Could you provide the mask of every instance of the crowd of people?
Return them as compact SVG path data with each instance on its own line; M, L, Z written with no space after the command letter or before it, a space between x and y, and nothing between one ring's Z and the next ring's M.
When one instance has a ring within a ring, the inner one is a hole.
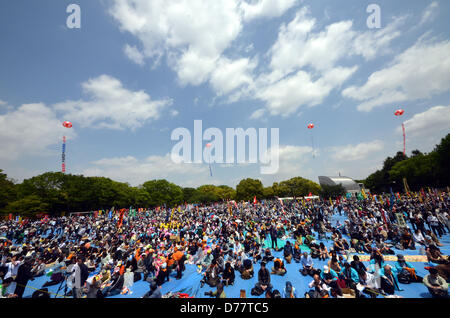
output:
M33 293L33 297L51 297L48 286L57 285L61 287L57 293L76 298L91 298L110 297L127 292L134 283L141 280L148 282L149 290L143 295L133 296L148 298L166 297L161 293L161 286L172 279L183 280L186 266L195 266L201 277L200 286L208 285L211 289L205 296L227 298L226 289L240 280L247 281L256 275L257 283L247 288L251 295L270 298L389 297L402 289L400 284L411 283L424 284L433 297L447 297L450 274L449 256L441 253L441 238L450 232L450 194L431 191L419 197L407 195L389 202L382 202L371 199L341 198L331 202L327 200L269 200L257 203L224 202L203 206L186 205L174 210L159 208L132 215L115 213L96 216L78 215L21 221L8 220L0 222L0 233L4 234L0 251L0 298L22 298L29 282L45 275L49 280ZM271 282L273 275L286 276L286 264L297 263L297 275L310 276L307 292L300 296L298 287L286 279L285 286L274 287ZM426 255L429 273L421 278L412 264L401 254L395 255L395 250L416 250L417 254ZM394 266L387 264L384 257L394 254L397 260ZM344 222L332 223L332 215L346 216ZM366 266L357 254L371 255ZM316 267L316 260L325 261L326 266ZM254 266L258 262L261 268L255 273ZM324 244L326 238L332 244Z

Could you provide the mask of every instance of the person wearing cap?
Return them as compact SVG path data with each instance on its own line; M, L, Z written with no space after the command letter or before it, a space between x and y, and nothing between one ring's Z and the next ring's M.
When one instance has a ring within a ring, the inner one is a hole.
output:
M400 281L404 280L410 282L422 282L423 278L419 276L416 275L416 273L415 269L411 263L405 261L405 259L403 255L398 253L397 257L397 261L394 266L395 270L396 271L398 280Z
M342 291L340 287L337 282L338 280L338 276L336 272L332 269L325 265L322 272L320 273L320 277L325 284L331 288L331 291L332 295L337 295L342 296Z
M430 269L429 267L429 274L424 277L423 279L423 283L428 289L433 298L448 298L448 284L445 279L440 276L439 275L437 270L435 267L431 267Z

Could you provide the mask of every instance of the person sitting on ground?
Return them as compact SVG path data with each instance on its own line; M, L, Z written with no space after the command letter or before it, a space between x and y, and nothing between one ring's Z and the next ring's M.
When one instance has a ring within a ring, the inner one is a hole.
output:
M416 229L414 232L413 236L414 242L423 246L426 246L426 242L425 238L420 229Z
M296 292L294 287L293 287L291 282L287 280L286 285L283 291L283 298L297 298Z
M330 268L338 274L342 271L342 269L337 258L338 257L333 256L329 261L328 263L328 267Z
M448 258L443 255L442 254L438 247L437 247L434 245L429 245L426 251L427 258L429 263L442 264L448 264L449 261Z
M390 265L385 265L381 271L380 270L381 282L381 291L388 295L394 295L396 290L397 291L402 291L404 290L400 288L397 277L393 273Z
M353 257L353 261L351 263L351 267L353 267L359 274L360 270L367 271L367 270L366 266L362 263L357 255L354 255Z
M145 294L144 294L143 298L162 298L162 294L160 289L156 283L157 282L151 282L149 286L150 287L150 291L149 291Z
M235 280L235 271L230 262L228 262L225 264L225 268L222 277L222 284L226 286L233 285Z
M424 285L427 287L429 291L433 298L448 298L448 284L445 279L440 276L439 275L437 269L433 267L429 268L429 274L424 277L423 280Z
M329 258L329 253L326 247L322 241L319 245L319 260L325 260Z
M266 264L263 260L263 262L261 262L261 267L259 271L258 272L258 281L253 289L252 288L251 294L255 296L259 296L263 294L267 290L272 290L272 286L270 276L270 271L266 268Z
M254 248L252 254L253 262L256 263L260 260L262 259L262 249L260 244L259 243L255 243Z
M430 230L426 230L425 233L425 240L429 242L428 246L430 244L434 244L434 245L442 247L443 245L438 238L435 233L434 233Z
M415 248L415 246L413 238L409 230L405 228L401 236L400 242L401 246L404 250L409 249L414 250Z
M37 262L37 264L33 267L31 271L33 279L34 278L39 277L44 275L45 273L46 266L42 259L38 259Z
M333 250L334 250L339 253L341 253L345 251L345 247L344 245L339 238L336 238L333 245Z
M343 295L342 290L338 284L337 282L338 280L338 274L332 269L325 265L323 270L320 274L320 276L324 283L331 288L331 294L335 297L337 296L342 297Z
M361 268L358 273L359 275L359 283L356 287L363 292L363 293L368 295L372 298L376 298L378 293L377 288L378 290L377 285L375 277L373 274L367 272Z
M293 249L291 244L288 240L285 245L283 251L284 258L288 264L290 264L293 256Z
M278 258L274 260L274 266L272 269L271 275L272 274L278 275L280 276L284 276L286 273L287 272L284 266L284 264L282 260Z
M397 274L397 278L400 283L408 284L412 282L422 282L423 278L419 276L416 275L416 273L415 269L411 263L405 261L405 259L403 255L398 253L397 257L397 261L394 266L395 269Z
M271 253L271 251L268 247L265 251L265 254L262 260L263 261L267 264L268 263L274 259L274 257Z
M216 260L214 258L211 263L211 264L203 275L204 275L203 279L201 281L201 288L206 283L211 287L216 287L220 282L219 271Z
M116 271L113 276L113 278L110 286L105 287L103 291L102 292L104 296L104 297L108 297L113 296L120 294L123 288L124 282L124 276L119 273L119 271Z
M301 258L301 264L302 268L299 270L303 276L307 276L308 275L313 276L314 270L313 266L314 264L312 257L306 252L304 252Z
M359 298L360 294L356 286L359 282L359 277L358 273L355 269L351 267L350 263L346 262L345 261L344 266L344 267L340 275L343 280L345 281L345 285L349 288L353 290L354 290L356 297Z
M251 279L254 275L254 271L252 261L249 259L245 259L247 260L244 260L241 271L241 278L245 280Z
M326 284L323 281L317 273L313 277L313 282L312 280L309 284L310 291L306 292L305 295L306 298L328 298L329 296L329 292L331 288Z
M207 296L218 298L226 298L226 293L225 295L224 287L222 283L219 283L217 286L217 287L216 291L212 292L214 291L205 292L204 295Z

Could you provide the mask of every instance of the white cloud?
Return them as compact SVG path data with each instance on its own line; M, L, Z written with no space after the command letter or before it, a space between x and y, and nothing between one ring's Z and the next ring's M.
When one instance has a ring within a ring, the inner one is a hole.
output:
M34 104L24 104L17 109L10 111L3 115L0 115L0 142L1 148L0 155L0 159L4 159L9 160L31 156L48 154L48 147L61 142L62 136L66 135L69 139L76 136L73 129L67 129L62 126L62 120L57 118L52 109L41 103Z
M300 1L296 0L257 0L250 3L247 1L242 1L240 7L243 12L245 21L249 21L258 18L266 17L270 18L279 17L281 16Z
M372 109L383 105L429 98L436 94L448 91L450 88L450 81L447 80L450 73L450 42L446 41L435 43L427 43L420 41L395 58L389 67L385 68L370 75L367 82L361 87L353 86L346 88L342 93L343 97L351 98L363 102L357 107L361 111L371 111Z
M243 85L251 85L253 82L252 76L251 74L256 66L257 63L246 58L244 58L232 61L226 58L221 58L218 63L216 67L211 76L211 82L212 86L219 96L225 94L227 94L240 87Z
M377 152L381 151L384 147L384 143L378 139L374 141L365 143L361 143L356 145L350 145L338 147L332 147L331 149L333 153L333 158L337 160L348 161L352 161L365 159L370 155Z
M450 131L450 106L435 106L421 113L415 115L404 123L409 135L414 136L430 135L434 135L439 132L446 131ZM401 128L399 128L397 132L401 132Z
M405 21L408 18L405 16L403 16L395 19L393 22L382 28L377 31L371 30L367 31L356 36L353 43L353 50L355 54L363 56L367 60L371 60L375 58L381 52L385 52L389 51L389 45L394 39L398 38L402 34L399 28Z
M286 117L296 112L302 105L313 106L319 105L330 93L334 89L338 87L356 71L358 67L348 68L343 68L339 67L330 70L322 77L315 81L311 77L309 73L303 71L299 71L293 75L268 86L261 86L256 96L260 99L266 101L266 106L271 115L281 115Z
M435 1L433 1L424 11L422 15L421 21L420 21L419 25L422 25L432 20L432 19L436 14L439 4Z
M157 179L164 179L182 186L197 186L203 183L210 183L208 166L203 164L190 164L186 163L176 164L172 161L170 153L164 156L150 156L142 160L136 158L132 156L113 158L106 158L93 162L93 167L84 170L83 174L87 176L105 176L117 181L128 182L134 186L139 185L147 181Z
M412 118L405 121L406 139L406 143L407 151L415 149L418 149L423 152L431 151L440 140L450 132L450 106L435 106L421 113L415 114ZM398 135L402 135L402 129L400 126L396 131Z
M313 177L314 173L307 163L313 158L313 150L311 147L305 146L279 145L279 169L277 173L269 175L260 175L255 177L260 178L265 185L270 185L274 182L277 182L289 179L296 176ZM269 154L273 149L268 149ZM317 149L314 154L318 154Z
M287 24L283 24L280 28L277 40L268 52L270 57L269 72L258 77L255 81L254 97L266 102L266 107L271 115L289 116L303 106L311 107L321 104L332 91L338 88L358 70L358 66L343 66L338 64L355 55L359 55L367 59L371 59L385 51L393 39L400 35L398 28L406 18L401 18L390 24L383 30L371 32L359 32L354 30L352 21L342 21L330 24L322 30L317 30L316 19L310 16L309 8L304 7L297 12L294 19Z
M133 130L140 127L150 120L158 119L164 109L172 105L172 100L168 99L160 100L152 100L149 94L143 91L131 91L123 87L122 83L117 79L108 75L103 75L90 80L82 84L83 90L85 94L90 96L90 100L68 101L57 104L53 107L58 111L63 112L66 117L84 127L100 128L121 129L129 128Z
M251 119L259 119L263 117L266 112L267 111L263 108L261 109L259 109L252 113L252 114L250 118Z
M110 12L119 23L122 30L130 33L135 36L141 41L144 48L143 53L148 58L159 58L167 53L169 64L177 73L180 83L185 84L199 85L205 82L214 69L215 64L222 54L238 36L242 28L241 18L237 1L221 0L180 0L176 1L160 0L115 0Z
M129 59L137 64L142 66L145 64L144 60L144 56L135 46L131 46L127 44L124 49L124 51L126 55Z

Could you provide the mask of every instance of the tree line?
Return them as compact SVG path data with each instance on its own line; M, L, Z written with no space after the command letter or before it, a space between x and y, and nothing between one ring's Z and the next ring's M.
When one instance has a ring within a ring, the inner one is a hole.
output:
M86 177L82 175L64 174L60 172L48 172L25 180L21 183L15 183L0 169L0 213L27 216L32 216L38 213L46 213L54 215L58 215L63 212L74 212L106 210L112 207L118 208L139 207L151 208L162 206L169 208L182 204L206 204L231 200L242 201L254 200L255 195L258 200L289 196L301 197L311 193L317 195L323 191L318 183L299 177L293 178L264 188L262 181L248 178L239 182L235 189L228 186L203 185L197 188L181 187L166 180L152 180L135 187L103 177ZM327 192L326 195L334 195Z
M393 158L389 157L384 160L382 169L375 172L361 182L374 193L390 192L390 189L395 192L404 192L404 186L403 179L406 178L407 183L411 191L418 191L422 188L432 187L443 188L449 185L450 173L450 133L429 153L425 154L417 150L412 151L410 156L404 155L403 152L398 152Z

